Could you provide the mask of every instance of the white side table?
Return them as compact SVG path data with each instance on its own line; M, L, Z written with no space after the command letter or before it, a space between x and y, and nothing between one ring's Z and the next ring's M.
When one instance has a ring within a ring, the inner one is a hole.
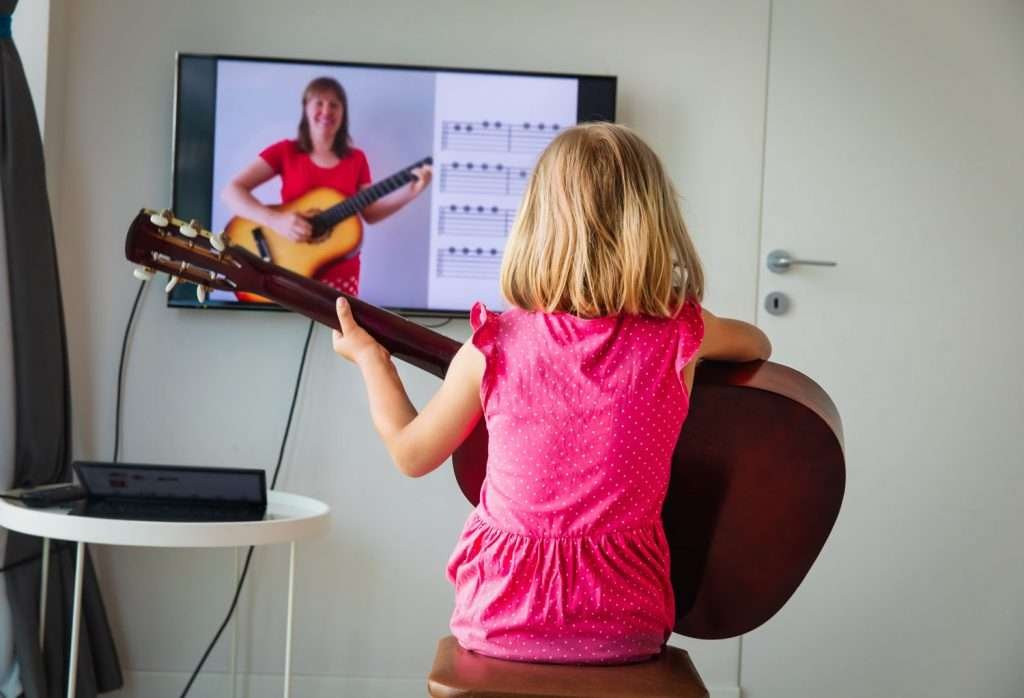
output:
M234 547L290 543L284 683L284 698L290 696L290 668L296 541L326 533L329 523L329 507L324 503L308 497L270 490L265 520L245 522L184 522L134 521L68 515L69 507L28 508L15 501L0 499L0 526L26 534L42 537L44 542L40 612L40 628L45 627L46 599L50 538L77 542L71 645L69 664L68 698L75 697L84 550L86 543L154 547Z

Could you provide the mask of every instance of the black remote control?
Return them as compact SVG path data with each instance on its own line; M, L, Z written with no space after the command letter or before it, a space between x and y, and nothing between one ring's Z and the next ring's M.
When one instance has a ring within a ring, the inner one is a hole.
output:
M85 498L86 494L84 489L80 485L69 483L60 483L56 484L40 486L28 489L23 489L13 493L4 493L8 496L12 496L29 507L37 508L48 507Z

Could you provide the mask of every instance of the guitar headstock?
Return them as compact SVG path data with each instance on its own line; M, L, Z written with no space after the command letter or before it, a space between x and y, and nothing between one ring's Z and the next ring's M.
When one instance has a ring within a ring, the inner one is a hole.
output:
M245 257L226 245L220 234L206 230L195 220L187 221L176 218L169 210L160 211L143 209L132 222L126 238L126 258L141 266L134 271L137 278L148 279L158 270L172 276L165 289L168 293L180 279L197 284L197 295L200 302L205 302L206 292L210 289L229 291L256 291L260 285L260 275Z
M195 220L188 222L175 218L171 212L143 209L133 220L126 237L126 258L142 266L135 271L138 278L150 278L155 271L162 271L173 276L168 291L178 279L196 283L199 302L204 302L207 289L252 293L335 329L340 329L336 306L339 295L347 299L357 322L394 356L443 378L461 343L353 296L341 292L326 284L265 260L241 246L226 246L220 234L205 231Z

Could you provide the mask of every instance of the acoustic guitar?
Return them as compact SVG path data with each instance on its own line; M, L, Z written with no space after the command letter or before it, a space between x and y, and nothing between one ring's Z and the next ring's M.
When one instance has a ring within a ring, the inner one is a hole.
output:
M415 179L412 170L432 163L432 158L427 157L364 189L354 196L347 198L335 190L325 187L314 189L288 203L270 206L271 210L299 214L308 219L312 228L312 236L308 241L298 242L271 228L240 216L233 217L226 226L222 237L228 244L244 248L267 261L308 277L318 277L322 271L333 264L357 253L362 245L363 233L361 220L356 214L377 200ZM267 302L265 298L240 291L239 298L246 301Z
M770 362L729 363L704 361L697 368L688 415L674 451L670 484L662 516L672 557L672 578L677 610L675 631L695 638L720 639L744 634L764 623L792 596L819 554L837 518L846 482L841 421L833 402L815 382L795 370ZM208 288L256 293L332 328L339 329L334 302L341 294L347 298L356 321L394 356L442 378L461 343L304 276L272 264L244 248L225 246L222 237L178 220L168 211L142 210L132 223L126 237L126 258L144 267L135 273L144 277L158 270L197 284L201 293ZM470 503L477 505L486 470L488 434L483 418L452 456L455 477Z

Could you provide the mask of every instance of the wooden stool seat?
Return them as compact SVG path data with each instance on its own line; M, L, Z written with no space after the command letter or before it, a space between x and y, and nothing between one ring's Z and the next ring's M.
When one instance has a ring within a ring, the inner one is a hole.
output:
M454 637L448 636L440 641L428 682L428 693L435 698L568 698L572 697L611 698L707 698L708 693L686 651L669 646L654 660L635 664L600 666L541 664L501 660L480 655L463 649Z

